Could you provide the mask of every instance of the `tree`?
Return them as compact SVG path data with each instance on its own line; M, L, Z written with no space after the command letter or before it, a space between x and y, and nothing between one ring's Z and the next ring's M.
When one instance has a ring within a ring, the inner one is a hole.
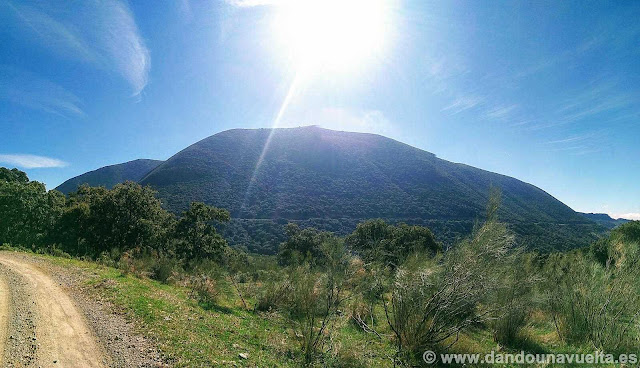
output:
M108 190L103 187L90 187L87 185L81 185L76 192L70 193L65 207L60 216L56 225L56 232L52 235L52 240L60 245L65 252L75 255L91 255L95 256L99 254L95 244L89 244L89 240L95 238L94 230L90 224L96 220L91 218L91 209L94 204L102 201Z
M97 256L103 252L108 252L115 250L123 252L133 250L137 251L162 249L166 245L170 229L172 229L174 220L172 215L162 208L161 202L155 197L155 191L148 187L143 187L133 181L117 185L111 190L101 187L81 186L77 192L70 195L67 205L57 225L60 230L59 239L66 249L76 254Z
M347 245L357 253L366 263L379 262L395 268L403 262L410 255L417 252L423 252L432 256L442 251L441 245L437 243L432 233L428 228L420 226L412 226L402 223L395 226L388 224L380 219L366 221L358 224L354 232L345 238Z
M47 192L44 184L29 180L25 173L15 169L11 170L0 168L0 243L6 242L21 245L42 245L50 234L57 217L64 206L65 200L64 196L55 190Z
M314 228L309 228L301 229L298 225L290 223L286 227L287 240L280 245L278 257L281 264L286 265L299 264L303 262L308 262L314 264L323 264L325 256L322 249L323 243L334 237L332 233L328 232L320 231Z
M28 183L29 181L27 174L15 168L10 170L4 167L0 167L0 182L4 181L9 182Z
M190 262L195 260L210 259L222 262L228 242L219 234L211 223L214 221L219 222L227 222L231 219L228 211L214 207L198 202L192 202L188 211L184 212L175 227L174 237L175 239L175 252L180 258Z

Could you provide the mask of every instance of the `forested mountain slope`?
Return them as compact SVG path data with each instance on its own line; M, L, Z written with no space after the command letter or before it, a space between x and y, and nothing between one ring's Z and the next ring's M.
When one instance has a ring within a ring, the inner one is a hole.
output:
M70 179L60 185L55 189L66 194L75 191L81 184L88 184L91 186L104 186L110 189L116 184L128 181L138 181L163 161L147 159L140 159L131 161L125 163L107 166L78 176Z
M251 251L273 252L283 235L282 226L291 220L344 234L353 230L357 222L369 218L383 218L393 222L404 222L429 226L446 245L469 233L475 222L483 218L491 187L499 188L503 194L500 217L516 231L522 244L544 250L565 249L588 244L602 229L541 189L513 178L441 159L430 153L379 135L335 131L312 127L285 129L235 129L219 133L190 146L159 165L141 180L141 184L153 186L169 210L178 211L185 210L191 201L199 201L229 209L234 220L225 230L232 244L247 246Z
M612 229L616 227L625 223L630 221L623 218L615 219L611 217L607 214L601 213L579 213L584 217L608 229Z

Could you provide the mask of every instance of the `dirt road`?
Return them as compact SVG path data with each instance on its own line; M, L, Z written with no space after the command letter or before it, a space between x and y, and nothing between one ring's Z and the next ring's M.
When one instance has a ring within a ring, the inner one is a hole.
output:
M109 360L88 325L84 316L60 285L35 265L24 260L6 253L0 253L0 367L79 367L96 368L109 366Z

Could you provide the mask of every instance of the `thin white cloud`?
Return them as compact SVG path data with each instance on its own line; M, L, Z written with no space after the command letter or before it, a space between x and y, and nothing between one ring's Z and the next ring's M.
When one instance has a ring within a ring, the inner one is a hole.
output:
M557 125L577 122L587 119L596 117L601 114L606 113L608 120L630 112L638 112L637 107L634 106L636 101L631 95L619 92L621 84L612 79L606 79L598 82L599 83L589 85L581 91L578 91L562 102L557 111L554 121Z
M0 99L8 101L14 104L70 118L73 117L83 117L85 114L81 107L81 102L79 98L59 85L30 73L16 68L0 65Z
M191 21L193 17L193 13L192 8L190 1L191 0L181 0L176 2L177 9L183 21L187 22L187 23Z
M278 5L278 4L283 2L282 0L278 1L279 0L225 0L226 3L233 6L245 8L259 6L265 6Z
M68 163L57 159L41 156L26 154L0 154L0 164L5 164L14 165L20 168L28 169L39 168L55 168L64 167L68 166Z
M538 74L538 73L570 62L581 57L585 54L597 48L605 43L605 38L600 37L586 39L576 47L555 55L543 58L536 62L529 65L519 72L513 75L512 79L515 80L532 76Z
M134 95L139 94L147 84L150 61L149 52L140 35L132 13L127 4L119 0L87 0L79 2L59 2L55 7L45 2L30 3L29 5L6 2L0 4L0 8L13 24L8 28L10 33L18 39L28 42L34 41L57 56L91 65L97 68L119 74L130 84Z
M619 218L630 220L639 220L640 222L640 213L624 213L620 214L610 214L610 216L616 219L621 219Z
M148 81L148 74L150 66L150 55L140 35L132 13L126 4L120 1L96 2L96 12L100 21L98 28L97 36L117 70L128 80L134 90L134 95L139 94L145 87Z
M602 152L606 145L607 133L606 129L601 129L601 130L589 132L584 134L570 136L566 138L558 139L545 142L544 145L552 152L566 152L575 155L580 156L595 153Z
M460 96L455 99L451 104L443 108L442 111L448 111L452 115L454 115L470 109L472 109L478 106L483 102L483 98L478 96L472 95L465 96Z
M623 84L615 79L607 78L587 84L580 89L563 93L569 96L558 103L552 111L544 117L544 121L527 127L530 130L540 130L575 124L590 120L599 120L600 124L619 122L635 122L640 114L640 110L632 94L627 92L620 92Z
M486 113L486 115L489 119L498 120L504 120L510 118L517 109L519 105L513 104L515 105L503 106L498 106L493 108Z
M27 5L17 4L15 5L8 1L3 5L9 10L7 15L13 15L25 32L40 42L43 46L51 48L58 54L88 61L95 57L86 43L71 26L68 26L34 7Z
M568 138L555 140L546 142L546 144L562 144L567 143L583 141L593 136L590 134L584 134L586 135L574 136Z
M430 55L426 57L425 62L426 71L432 82L443 82L447 83L450 79L462 76L470 72L469 68L459 61L459 57L453 57L450 55L445 56L443 55L436 57Z

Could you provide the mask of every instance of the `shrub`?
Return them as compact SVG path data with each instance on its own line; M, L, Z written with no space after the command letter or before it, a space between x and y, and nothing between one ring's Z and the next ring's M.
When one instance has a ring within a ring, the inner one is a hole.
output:
M66 258L68 259L72 257L70 255L54 245L49 250L49 254L56 257Z
M576 253L567 255L557 255L549 259L546 267L549 278L547 288L549 308L553 316L557 332L561 339L574 343L589 343L596 348L611 352L620 351L634 347L638 345L637 325L640 312L640 292L637 281L640 277L637 265L637 256L627 253L625 261L609 262L604 266L584 255Z
M290 296L291 284L287 282L270 281L265 283L261 289L260 295L258 296L256 304L254 308L257 311L268 312L266 311L277 310L283 307L283 305L287 303L286 299Z
M205 307L209 308L215 305L218 301L221 294L221 291L219 286L217 280L206 275L201 274L197 276L192 276L190 279L191 297L195 299Z
M335 238L331 238L320 245L324 265L324 272L314 271L308 263L291 269L289 276L290 286L289 298L282 309L288 316L292 322L292 326L300 340L305 365L311 364L322 351L331 332L331 326L345 300L345 290L347 281L349 277L349 258L343 242Z
M492 325L494 341L502 344L506 346L512 346L521 340L521 335L520 335L522 328L526 326L527 322L528 310L527 306L522 303L519 300L513 299L507 306L506 310L497 318L493 321Z
M114 248L113 250L101 252L96 261L99 263L106 266L111 267L118 267L120 259L122 255L119 251L119 250Z
M497 314L498 307L489 303L502 286L501 280L511 269L506 265L513 242L513 237L503 224L490 220L485 225L475 231L474 235L446 254L442 260L429 257L423 254L414 255L398 269L392 281L390 298L388 302L383 300L388 323L395 336L399 360L410 361L415 359L425 350L437 350L447 343L451 346L450 338L457 337L460 332L472 325L489 320Z
M15 250L15 249L11 244L7 243L2 243L0 246L0 250L7 251Z
M170 279L174 274L178 272L179 268L179 262L174 258L166 256L160 256L153 264L151 267L151 277L154 279L163 283L168 283Z
M283 265L295 265L307 262L311 264L323 264L325 261L322 246L325 242L334 237L332 233L317 230L313 228L308 228L302 229L297 225L292 223L287 225L285 230L287 236L287 240L279 245L278 261Z
M285 308L288 316L293 323L292 326L296 334L300 339L300 344L304 357L304 362L307 366L314 361L324 342L324 334L333 311L333 301L325 301L329 296L326 292L327 290L323 287L326 282L325 275L312 272L308 266L302 266L293 270L290 275L291 284L290 297ZM324 311L324 306L328 306Z
M498 312L496 317L491 324L494 340L502 345L514 347L522 342L521 330L527 325L529 315L532 311L536 303L534 296L534 288L539 284L541 279L537 271L536 260L536 256L531 254L527 255L522 255L516 254L511 265L509 265L511 272L506 273L501 280L503 287L498 290L493 301L494 307Z
M329 354L325 357L323 367L330 368L366 368L367 366L362 359L362 354L360 351L351 349L346 349L337 344L334 343L331 349L331 354Z
M403 262L409 256L417 252L422 252L434 255L440 253L442 250L441 244L437 243L432 233L428 228L420 226L411 226L403 223L393 226L379 219L359 223L353 233L347 236L345 240L348 246L358 254L366 263L378 262L395 268Z

